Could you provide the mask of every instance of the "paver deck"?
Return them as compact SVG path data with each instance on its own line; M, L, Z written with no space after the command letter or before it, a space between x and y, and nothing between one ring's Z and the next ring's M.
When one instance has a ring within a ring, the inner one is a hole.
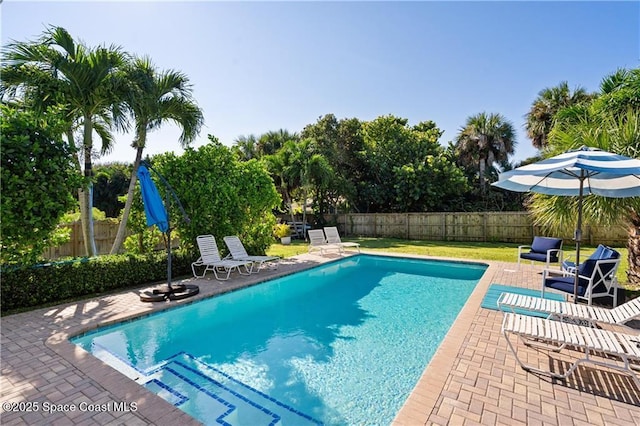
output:
M517 270L515 263L487 262L490 266L393 423L399 425L496 425L553 425L640 425L640 391L628 376L606 368L583 366L565 382L528 373L520 368L511 354L500 331L502 313L481 308L480 303L489 285L495 283L538 289L540 285L540 269L527 266ZM0 362L0 400L3 404L0 414L0 424L59 425L79 424L120 425L186 425L199 423L183 412L68 341L69 337L108 324L256 283L277 276L290 273L332 260L331 256L304 255L284 260L278 270L267 270L249 277L237 277L223 283L211 278L186 281L198 284L202 292L197 297L181 301L154 303L140 303L138 289L101 297L3 317L1 321ZM529 363L563 368L572 358L571 351L559 354L524 348L525 359ZM371 422L375 425L375 412L371 412Z

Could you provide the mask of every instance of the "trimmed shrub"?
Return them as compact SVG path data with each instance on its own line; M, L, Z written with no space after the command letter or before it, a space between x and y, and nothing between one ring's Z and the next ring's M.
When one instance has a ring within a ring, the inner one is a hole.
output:
M31 266L4 266L0 271L2 283L0 290L0 307L2 314L12 310L59 302L69 299L138 286L159 281L165 281L167 273L167 256L163 251L151 254L142 255L126 254L102 256L90 259L86 258ZM172 277L178 277L191 273L190 265L194 258L193 254L179 253L172 253Z

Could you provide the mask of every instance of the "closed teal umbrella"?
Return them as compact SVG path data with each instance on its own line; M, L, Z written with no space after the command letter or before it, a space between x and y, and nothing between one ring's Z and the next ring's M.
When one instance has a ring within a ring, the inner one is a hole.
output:
M167 249L167 285L150 291L143 291L140 296L142 301L149 302L162 301L166 298L173 299L180 299L193 296L199 292L198 286L181 284L172 287L172 280L171 230L168 212L170 204L170 196L174 197L183 213L185 221L189 221L177 197L168 183L154 168L153 170L159 176L165 186L167 196L165 205L150 175L149 170L145 164L141 164L138 169L137 174L140 184L144 208L148 226L156 225L161 232L166 233Z
M160 195L150 175L149 171L145 165L140 165L137 174L140 184L144 208L147 221L147 226L151 226L156 225L160 231L164 233L168 231L169 225L167 211Z

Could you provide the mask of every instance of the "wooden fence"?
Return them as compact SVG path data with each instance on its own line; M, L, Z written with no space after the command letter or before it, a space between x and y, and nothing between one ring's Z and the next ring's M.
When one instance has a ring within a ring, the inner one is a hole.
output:
M535 235L557 236L546 229L533 225L530 215L526 212L454 212L450 213L414 213L382 214L359 214L353 213L337 215L336 220L343 235L370 237L391 237L407 239L424 240L474 242L495 242L530 243ZM625 246L628 238L627 229L622 225L610 227L593 227L586 225L583 229L583 243L591 245L604 244L619 247ZM567 243L573 239L573 229L567 229L561 236Z
M55 259L63 257L80 257L86 255L81 224L79 221L59 226L71 229L71 237L70 241L62 245L54 247L50 247L44 251L43 256L48 259ZM94 237L98 254L108 254L110 251L116 236L119 225L119 222L111 220L94 221Z
M341 214L334 217L337 222L342 235L369 237L391 237L416 240L502 242L529 244L535 235L555 235L548 231L532 224L530 215L526 212L457 212L453 213L409 213L387 214ZM602 227L583 226L583 242L590 245L605 244L621 248L626 245L628 233L624 226ZM84 241L80 222L62 225L71 228L71 241L58 247L49 247L43 254L45 258L52 259L71 256L76 257L85 255ZM108 254L115 238L120 223L106 220L94 222L94 233L98 254ZM573 229L569 229L560 236L568 243L573 239ZM308 222L313 222L312 217L308 217Z

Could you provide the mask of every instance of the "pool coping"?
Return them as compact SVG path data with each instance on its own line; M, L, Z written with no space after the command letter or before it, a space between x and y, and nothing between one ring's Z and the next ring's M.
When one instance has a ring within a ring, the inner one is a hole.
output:
M345 256L333 256L301 255L314 256L317 263L305 266L241 281L236 280L233 285L214 292L204 292L193 298L155 305L149 310L137 310L117 315L101 321L93 321L55 333L45 341L45 345L72 364L88 377L96 381L121 401L137 401L137 413L154 423L172 418L183 424L201 424L197 420L129 378L109 365L73 343L69 339L95 330L99 328L133 320L187 304L193 303L231 291L235 291L281 277L353 256L358 253L349 253ZM394 424L407 425L426 422L444 385L453 364L453 359L457 355L473 317L491 280L493 274L491 261L476 261L409 254L374 252L361 251L361 254L379 256L476 264L489 266L484 273L446 335L403 406L394 419ZM429 393L421 391L424 383L429 383ZM201 279L192 282L200 283Z
M498 268L495 262L487 261L482 263L488 265L487 269L483 274L425 369L409 396L396 416L392 424L397 425L407 425L426 424L434 409L444 389L449 376L453 370L454 365L473 322L477 312ZM437 257L432 259L451 261L454 259Z

